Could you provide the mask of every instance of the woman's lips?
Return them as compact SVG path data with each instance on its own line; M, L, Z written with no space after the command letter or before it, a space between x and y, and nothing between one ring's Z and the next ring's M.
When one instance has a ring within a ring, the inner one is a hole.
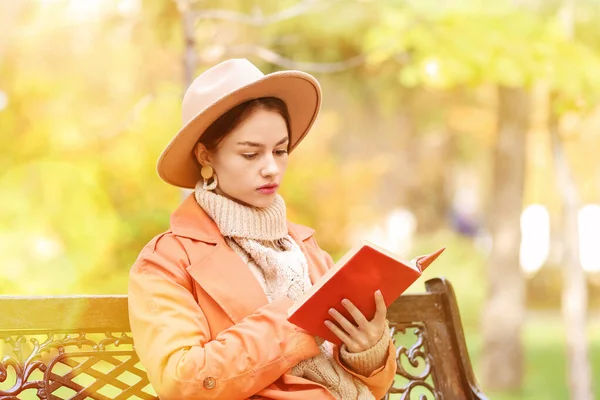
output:
M276 192L279 185L273 184L271 185L264 185L257 189L261 194L272 194Z

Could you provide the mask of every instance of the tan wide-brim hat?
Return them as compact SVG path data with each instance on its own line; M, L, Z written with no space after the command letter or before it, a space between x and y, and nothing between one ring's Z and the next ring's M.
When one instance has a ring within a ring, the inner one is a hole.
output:
M165 148L158 159L157 170L160 177L169 184L184 188L194 188L201 177L193 152L194 146L205 131L216 119L234 107L249 100L264 97L273 97L281 99L287 106L290 117L290 153L306 135L317 117L321 103L321 89L317 80L307 73L292 70L276 72L266 75L246 59L232 59L223 62L209 69L196 78L187 90L182 101L182 127Z

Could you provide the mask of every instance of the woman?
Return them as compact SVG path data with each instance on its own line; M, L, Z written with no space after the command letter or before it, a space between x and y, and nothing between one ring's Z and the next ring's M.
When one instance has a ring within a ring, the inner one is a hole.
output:
M350 322L333 309L328 326L344 343L340 348L311 335L287 321L287 310L333 263L331 257L319 248L310 229L287 221L284 200L276 193L287 167L288 155L306 135L316 118L320 107L320 86L312 76L298 71L286 71L265 75L247 60L228 60L206 71L193 82L183 98L183 126L159 157L158 173L168 184L195 190L172 214L169 230L157 236L146 245L131 269L129 291L130 322L136 350L160 399L326 399L361 400L382 398L392 383L395 371L395 349L390 339L385 303L377 292L374 296L377 312L370 322L351 304L343 303L355 320Z

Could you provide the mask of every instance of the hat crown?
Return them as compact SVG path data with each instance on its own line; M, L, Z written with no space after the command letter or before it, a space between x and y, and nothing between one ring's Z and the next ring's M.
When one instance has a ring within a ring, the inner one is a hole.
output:
M186 91L182 103L182 120L183 124L187 123L200 113L223 97L241 88L261 79L265 76L258 68L249 61L245 59L231 59L218 64L204 72L195 79Z

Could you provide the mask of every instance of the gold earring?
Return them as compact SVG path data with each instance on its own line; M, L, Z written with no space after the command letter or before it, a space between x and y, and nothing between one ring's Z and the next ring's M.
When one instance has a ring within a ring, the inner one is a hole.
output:
M206 190L212 191L212 190L216 189L218 183L216 174L214 173L214 169L209 165L204 165L201 169L201 175L203 179L203 189ZM212 177L212 181L210 184L209 181Z
M201 169L201 176L206 180L210 179L213 176L214 172L213 168L209 165L203 165Z

